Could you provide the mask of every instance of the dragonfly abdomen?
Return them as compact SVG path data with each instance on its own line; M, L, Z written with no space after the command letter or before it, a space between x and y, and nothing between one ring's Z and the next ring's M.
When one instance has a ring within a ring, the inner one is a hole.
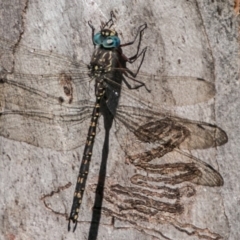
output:
M86 142L83 154L81 165L79 172L75 189L72 207L69 219L68 230L69 232L70 228L70 222L72 221L75 225L73 231L76 229L79 210L80 208L84 192L88 174L89 170L90 162L91 160L93 147L96 133L96 128L98 120L100 113L100 107L101 101L105 92L105 89L103 85L103 81L99 81L101 82L96 83L96 102L92 113L91 122L89 128Z

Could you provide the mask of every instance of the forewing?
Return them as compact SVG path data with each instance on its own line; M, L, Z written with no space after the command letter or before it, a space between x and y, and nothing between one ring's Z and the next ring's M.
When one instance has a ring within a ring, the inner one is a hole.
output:
M198 104L202 102L206 102L211 99L215 96L215 87L213 82L209 80L205 80L200 78L188 76L157 76L149 74L145 74L140 72L135 79L133 78L126 78L126 80L133 88L139 86L139 81L146 85L134 90L129 89L123 82L121 102L122 100L124 105L133 99L136 101L149 102L153 105L156 105L156 103L161 104L160 106L178 106L191 105ZM133 81L138 79L138 82ZM157 106L159 109L159 105Z
M87 66L83 62L76 63L66 57L41 50L33 49L20 45L14 50L15 54L15 64L11 74L2 68L1 74L1 82L0 89L1 95L0 99L1 107L1 118L0 135L12 139L19 141L23 141L36 146L52 148L58 150L67 150L75 148L84 143L85 138L87 133L86 130L89 124L93 104L88 101L92 86L90 86ZM2 51L6 50L10 51L14 46L8 42L1 40L0 45Z

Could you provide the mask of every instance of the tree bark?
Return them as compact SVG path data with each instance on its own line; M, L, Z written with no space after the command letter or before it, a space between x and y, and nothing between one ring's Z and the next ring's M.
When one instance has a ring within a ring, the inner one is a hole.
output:
M190 188L195 192L189 197L181 198L183 210L173 214L158 213L157 218L150 214L147 219L143 208L133 209L116 209L125 200L109 190L111 185L117 184L128 187L130 178L141 171L126 163L125 155L115 136L115 132L111 130L107 172L107 185L104 197L104 211L101 218L97 239L230 239L239 239L239 209L238 205L240 189L238 174L240 168L238 147L240 142L239 125L238 121L240 105L239 95L238 20L232 2L194 0L134 1L67 1L12 0L9 2L1 1L0 36L17 46L22 45L47 51L52 51L78 61L89 63L93 48L90 29L87 23L90 19L98 32L101 23L109 19L110 11L114 11L114 26L123 43L132 40L141 24L147 23L148 27L144 34L141 46L148 47L141 71L159 76L188 76L202 78L215 85L215 96L206 96L203 102L178 105L174 103L167 107L170 112L184 118L215 124L226 131L229 141L225 145L191 152L195 156L209 164L221 174L224 180L224 185L220 187L210 187L192 184L180 185L180 189ZM1 177L1 220L0 231L1 239L89 239L89 231L92 218L96 184L97 184L104 134L104 128L101 123L94 148L86 190L79 216L78 227L74 233L67 231L67 218L70 212L73 194L83 149L83 147L68 151L37 146L26 141L16 141L0 135ZM16 55L12 49L4 50L0 48L1 66L8 71L19 69L31 73L38 74L42 72L41 65L31 65L31 58L28 63L17 66ZM165 105L160 94L148 97L149 104L161 107ZM133 53L130 46L125 52L129 55ZM64 146L65 136L58 139ZM173 86L177 94L181 94L177 86ZM169 94L175 94L173 89ZM143 205L148 203L146 198ZM139 215L134 215L137 210ZM1 103L1 109L5 103Z

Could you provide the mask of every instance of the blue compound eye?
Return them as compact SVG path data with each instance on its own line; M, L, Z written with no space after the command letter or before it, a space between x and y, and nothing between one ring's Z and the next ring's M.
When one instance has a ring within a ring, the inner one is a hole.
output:
M100 32L96 34L95 33L93 40L96 45L101 45L104 39L104 38Z
M108 36L110 37L105 38L102 43L103 47L106 48L115 48L120 46L120 39L116 36Z

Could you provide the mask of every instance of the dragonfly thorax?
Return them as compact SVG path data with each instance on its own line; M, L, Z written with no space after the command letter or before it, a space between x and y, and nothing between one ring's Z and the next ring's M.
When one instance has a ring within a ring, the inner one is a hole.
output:
M89 67L90 71L90 77L93 77L94 78L102 76L102 74L106 73L107 71L108 70L103 67L105 66L99 65L94 65L96 64L92 65L90 63Z
M100 48L96 48L93 54L91 61L89 65L90 75L92 77L99 77L110 73L114 73L116 70L120 68L119 63L120 62L122 62L119 59L119 51L115 49L113 50L106 49Z

